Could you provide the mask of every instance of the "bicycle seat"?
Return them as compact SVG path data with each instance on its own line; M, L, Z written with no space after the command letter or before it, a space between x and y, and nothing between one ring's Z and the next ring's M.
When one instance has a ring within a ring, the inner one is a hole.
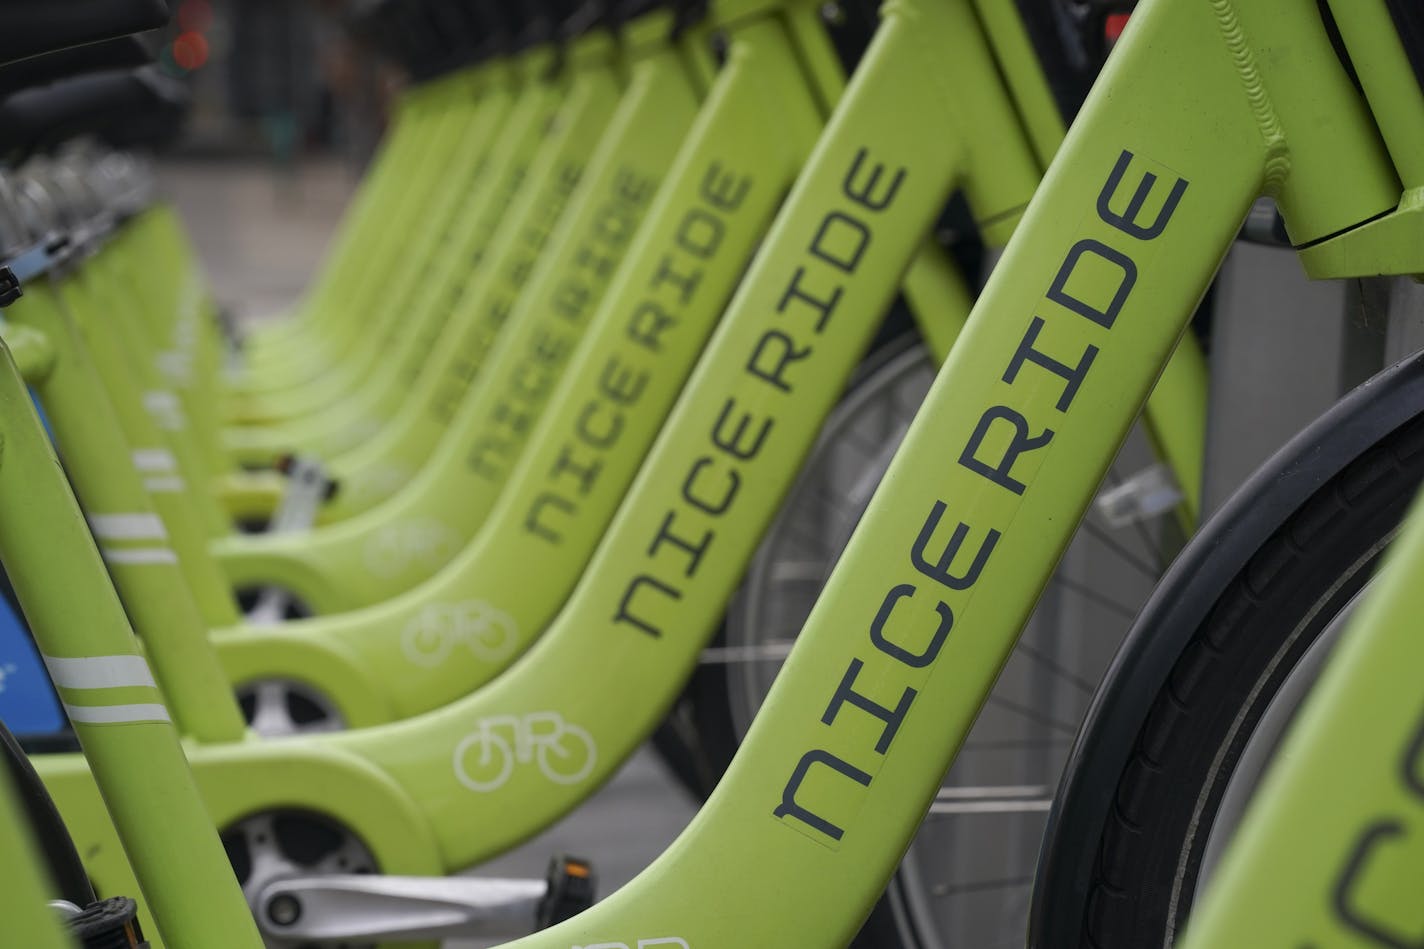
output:
M0 62L6 63L83 44L96 42L160 27L168 21L168 10L164 0L67 0L63 4L50 0L11 0L4 8L4 30L0 31Z
M152 62L153 54L148 42L141 37L131 35L42 54L0 67L0 98L26 88L42 85L93 72L136 68Z
M29 152L53 146L78 135L100 133L122 128L127 123L140 123L156 111L168 113L187 108L187 91L181 84L165 79L150 69L113 71L76 77L18 92L0 103L0 150Z

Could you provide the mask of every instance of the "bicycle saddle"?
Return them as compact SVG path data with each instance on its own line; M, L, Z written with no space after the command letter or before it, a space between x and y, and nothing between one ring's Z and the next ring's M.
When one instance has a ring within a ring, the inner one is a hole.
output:
M167 4L161 0L66 0L62 4L50 0L10 0L4 7L4 28L0 32L0 62L6 63L87 43L110 39L163 26L168 20Z
M112 71L76 77L21 91L0 102L0 150L7 152L29 152L53 146L78 135L104 133L140 120L156 111L169 113L186 109L187 91L180 83L165 79L150 69Z
M153 54L148 41L141 37L131 35L42 54L21 61L0 66L0 98L27 88L42 85L84 74L100 71L137 68L153 61Z

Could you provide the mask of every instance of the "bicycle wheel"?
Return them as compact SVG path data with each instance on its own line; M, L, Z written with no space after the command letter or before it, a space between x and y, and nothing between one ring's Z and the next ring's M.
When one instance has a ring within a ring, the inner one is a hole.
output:
M899 946L979 949L1022 943L1040 839L1062 767L1093 692L1137 610L1160 577L1180 534L1168 517L1109 524L1101 510L1093 510L1065 556L876 914L893 921ZM740 594L729 611L724 655L736 729L744 733L933 380L934 367L923 347L908 341L892 349L854 385L831 419L802 476L758 554ZM1144 438L1134 435L1109 476L1109 489L1122 483L1121 475L1153 464Z
M1424 416L1418 416L1422 386L1413 382L1393 408L1413 416L1360 452L1335 444L1357 438L1347 417L1306 431L1222 516L1194 545L1234 564L1189 620L1191 628L1179 632L1169 608L1201 572L1205 553L1191 552L1144 613L1120 664L1125 676L1140 668L1142 652L1172 650L1166 673L1153 681L1150 701L1134 720L1129 747L1111 767L1094 751L1095 727L1085 730L1082 766L1070 782L1075 792L1055 823L1072 823L1077 801L1093 795L1112 802L1089 840L1065 829L1067 844L1049 857L1052 879L1086 876L1086 891L1074 895L1073 926L1060 904L1035 913L1042 945L1122 949L1171 945L1242 814L1287 728L1424 480ZM1273 506L1270 488L1309 469L1312 456L1345 458L1327 477L1306 474L1312 490L1261 533L1239 520L1245 509ZM1122 710L1109 696L1094 713L1094 724Z

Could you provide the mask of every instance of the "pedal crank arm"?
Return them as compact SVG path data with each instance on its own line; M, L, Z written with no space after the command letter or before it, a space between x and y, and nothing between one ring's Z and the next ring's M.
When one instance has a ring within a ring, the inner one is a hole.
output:
M269 938L304 943L465 938L502 939L522 936L569 918L593 904L595 879L588 862L563 855L552 858L547 876L543 880L466 877L418 877L359 874L300 876L279 878L260 891L254 904L260 930Z
M350 874L284 878L273 882L260 893L255 906L259 927L267 938L299 942L397 941L462 938L514 938L536 930L539 907L549 889L545 880L444 877L421 877Z

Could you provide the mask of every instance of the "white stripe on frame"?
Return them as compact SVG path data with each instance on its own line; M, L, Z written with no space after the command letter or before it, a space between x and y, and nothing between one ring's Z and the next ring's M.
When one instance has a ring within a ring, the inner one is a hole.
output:
M150 669L144 657L134 655L121 655L69 658L44 655L43 660L55 684L62 688L92 689L141 686L157 687Z
M69 718L73 723L92 724L135 723L150 722L157 723L171 721L165 706L158 703L153 703L101 706L75 706L65 703L64 708Z
M167 473L175 470L177 465L176 460L172 453L164 449L140 449L132 452L132 461L137 470L144 473Z
M167 540L167 532L159 515L148 513L125 513L123 514L100 514L90 515L88 520L95 537L106 540Z
M176 554L170 548L140 548L134 549L112 548L101 548L101 554L106 562L117 564L146 565L161 564L176 564L178 560Z

